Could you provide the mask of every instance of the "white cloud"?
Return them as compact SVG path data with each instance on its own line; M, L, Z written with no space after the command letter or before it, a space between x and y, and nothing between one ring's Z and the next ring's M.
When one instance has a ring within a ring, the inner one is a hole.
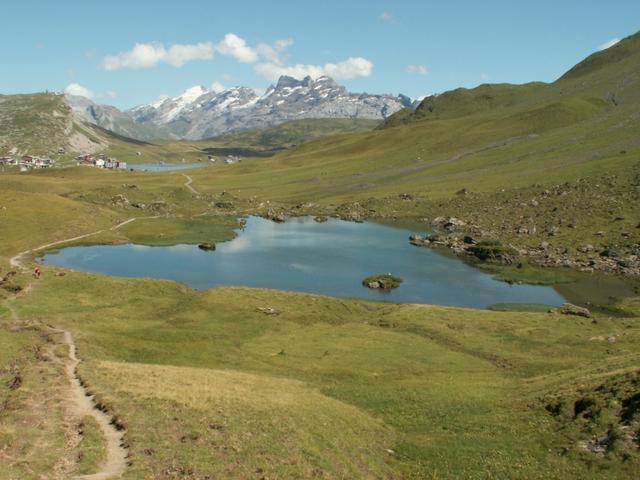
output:
M71 83L64 89L64 93L71 95L80 96L91 99L95 95L90 90L83 86L77 83Z
M103 68L108 71L114 71L122 68L139 69L149 68L155 66L166 54L166 50L162 44L151 44L137 43L130 52L123 52L116 55L107 55L104 59L103 64Z
M216 93L219 93L225 90L226 89L224 85L217 81L214 81L211 85L210 90Z
M408 73L414 74L427 75L429 72L428 68L422 65L408 65L404 70Z
M598 46L598 51L606 50L607 49L615 45L619 42L620 42L620 38L614 38Z
M302 78L309 76L316 78L324 74L323 70L321 66L300 64L289 66L284 66L271 63L259 63L254 68L255 72L261 76L269 80L275 80L284 74L295 78Z
M214 52L214 45L210 42L202 42L197 44L187 45L178 44L172 45L167 49L162 43L136 43L132 50L114 55L108 55L104 58L102 66L105 70L110 71L118 70L122 68L137 69L143 69L150 68L156 65L161 61L175 67L182 67L186 62L194 60L205 60L213 58Z
M359 77L366 77L371 75L373 67L373 63L366 59L361 57L351 57L346 60L338 63L328 63L323 65L298 64L290 66L284 66L273 63L261 63L254 66L256 73L270 80L274 80L283 75L289 76L300 79L309 76L316 78L326 75L336 79L349 79Z
M247 45L246 41L242 38L233 33L227 33L222 41L216 44L215 48L220 54L233 57L243 63L255 63L258 59L258 55L255 49Z
M371 75L373 67L373 63L366 59L361 57L351 57L346 60L335 64L328 63L324 67L325 74L337 79L349 79L357 77L367 77Z
M282 39L277 41L272 45L263 43L256 45L256 51L259 56L264 59L272 63L276 64L281 65L283 62L281 58L281 53L293 44L293 39Z
M187 62L195 60L208 60L214 57L214 48L212 42L202 42L191 45L172 45L168 50L164 59L165 62L175 67L181 67Z
M386 22L390 22L394 20L394 17L392 13L384 11L379 17L379 19Z
M276 40L275 44L274 44L276 49L280 51L285 49L293 45L294 43L293 39L291 38L287 38L289 39L284 39Z
M263 43L251 46L241 37L233 33L227 33L221 41L214 43L210 41L193 44L177 44L166 46L162 43L136 43L131 50L113 55L107 55L102 62L102 67L109 72L125 68L132 69L147 69L163 63L179 68L189 61L211 59L216 54L232 57L243 63L254 63L262 61L254 66L254 70L260 75L271 80L283 75L302 78L308 75L315 78L325 75L338 79L348 79L372 75L373 63L363 57L351 57L341 62L318 65L307 64L285 65L284 52L295 42L290 38L277 40L271 44ZM213 88L225 88L218 82L214 82Z

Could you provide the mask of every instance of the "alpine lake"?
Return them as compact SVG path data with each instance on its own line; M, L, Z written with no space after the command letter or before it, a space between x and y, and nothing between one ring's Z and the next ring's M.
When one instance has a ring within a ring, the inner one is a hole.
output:
M567 301L568 295L580 298L576 288L506 283L496 279L493 275L471 265L452 255L411 245L407 239L412 231L405 228L368 222L356 223L333 219L320 223L309 217L290 218L284 223L277 223L258 217L248 217L246 223L233 240L217 244L215 251L204 251L196 245L148 246L134 244L112 245L73 246L49 252L39 259L42 264L114 276L160 278L178 281L198 290L226 286L240 286L305 292L331 296L408 303L434 304L478 308L485 308L498 304L527 304L557 306ZM387 273L400 277L403 281L399 288L388 291L370 289L361 284L364 277Z

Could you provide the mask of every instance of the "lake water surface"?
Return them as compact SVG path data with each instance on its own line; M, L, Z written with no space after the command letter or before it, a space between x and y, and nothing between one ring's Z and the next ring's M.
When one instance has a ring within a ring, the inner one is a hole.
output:
M140 171L154 171L152 172L164 171L181 170L207 167L211 164L202 162L203 163L154 163L128 164L128 168L133 170Z
M128 244L122 245L71 247L47 254L42 260L46 264L62 266L81 271L128 277L152 277L176 280L198 289L225 286L247 286L316 293L341 297L352 297L399 302L439 304L482 308L498 303L537 303L555 305L563 304L564 298L551 287L507 284L455 258L408 244L409 230L370 223L355 223L331 219L324 223L317 223L309 218L294 218L281 225L256 217L249 217L245 228L234 240L218 244L216 251L206 252L193 245L180 245L164 247L152 247ZM389 272L405 280L399 288L390 292L381 292L362 287L361 282L366 276Z

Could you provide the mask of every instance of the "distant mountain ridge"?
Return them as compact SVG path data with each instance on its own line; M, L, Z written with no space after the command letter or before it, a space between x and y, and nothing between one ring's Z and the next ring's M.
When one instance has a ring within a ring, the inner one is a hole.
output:
M67 101L74 111L86 120L120 134L143 140L155 138L180 138L197 140L245 130L270 127L292 120L338 118L383 120L401 109L414 107L418 104L406 96L379 95L352 93L329 77L324 76L314 80L310 76L300 80L287 76L282 76L275 85L270 86L261 96L252 88L238 86L221 91L210 90L201 86L191 87L177 97L166 97L151 103L138 106L124 112L110 106L98 105L86 98L67 95Z

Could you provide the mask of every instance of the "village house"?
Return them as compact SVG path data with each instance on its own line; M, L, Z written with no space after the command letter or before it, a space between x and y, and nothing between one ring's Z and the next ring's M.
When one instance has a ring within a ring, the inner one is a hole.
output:
M19 165L22 167L21 172L29 168L48 168L53 166L56 162L55 160L48 157L43 157L31 155L23 155L19 161L13 161L13 163L6 163L8 164Z
M49 168L53 166L56 162L56 161L48 157L34 157L32 165L37 168Z
M107 156L103 154L99 155L97 159L92 154L84 154L76 157L77 165L87 166L91 166L99 168L112 169L127 169L127 163Z

